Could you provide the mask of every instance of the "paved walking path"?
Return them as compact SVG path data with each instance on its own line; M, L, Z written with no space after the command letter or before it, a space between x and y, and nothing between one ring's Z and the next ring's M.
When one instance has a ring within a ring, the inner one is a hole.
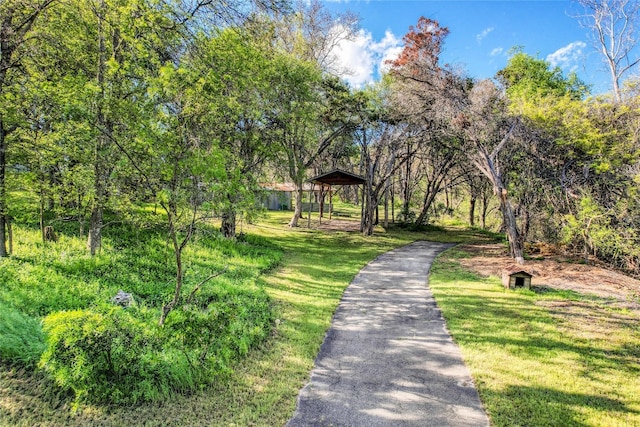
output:
M446 330L444 321L427 284L428 273L434 257L449 245L429 242L417 242L382 255L363 268L346 290L316 360L310 382L301 390L296 411L287 427L310 426L488 426L489 422L467 369L462 361L460 351Z

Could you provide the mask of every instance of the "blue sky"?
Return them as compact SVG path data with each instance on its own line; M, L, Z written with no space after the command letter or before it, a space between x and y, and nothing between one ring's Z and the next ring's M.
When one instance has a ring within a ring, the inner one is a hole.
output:
M515 46L521 46L526 53L548 61L560 67L566 72L575 71L582 80L592 85L594 93L607 92L610 86L609 79L600 55L593 49L591 30L582 27L575 16L582 10L575 2L567 0L510 1L484 0L439 0L324 0L326 7L333 12L353 11L361 17L361 32L354 42L342 44L337 54L352 72L346 79L356 87L377 79L380 67L385 58L396 56L402 45L402 36L423 16L437 20L441 26L449 27L450 33L446 40L441 61L462 67L473 77L481 79L493 77L495 73L506 65L510 49Z

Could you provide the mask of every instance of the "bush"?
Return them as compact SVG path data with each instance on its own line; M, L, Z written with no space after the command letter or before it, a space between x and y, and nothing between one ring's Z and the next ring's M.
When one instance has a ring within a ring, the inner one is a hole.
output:
M192 304L184 305L170 314L165 325L168 337L176 348L183 349L185 354L189 354L189 359L192 364L201 364L211 374L226 372L233 359L246 353L252 345L266 338L271 328L273 317L268 296L263 290L258 288L246 290L235 286L218 286L209 293L200 296Z
M265 338L270 330L273 317L267 293L258 288L246 290L233 286L215 288L211 293L199 296L190 304L181 306L170 313L164 327L157 326L157 312L143 309L106 306L94 309L59 312L45 317L44 324L48 346L41 359L41 367L50 374L60 386L73 390L77 400L118 403L131 403L164 399L175 393L188 392L209 384L229 372L232 361L247 352L251 345Z
M27 367L34 367L42 354L46 347L42 327L40 320L28 316L10 306L0 303L0 360L13 364L18 364Z
M163 363L170 365L162 356L162 347L156 330L132 314L133 310L126 310L120 307L106 307L102 309L67 311L51 314L44 319L44 328L47 334L48 347L41 358L41 367L50 374L60 386L72 389L79 400L88 399L97 401L110 401L116 403L150 400L168 395L170 375L162 371Z

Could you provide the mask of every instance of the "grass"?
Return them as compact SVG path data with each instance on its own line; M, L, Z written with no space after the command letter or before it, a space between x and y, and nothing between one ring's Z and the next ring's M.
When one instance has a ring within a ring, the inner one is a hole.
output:
M640 425L640 399L637 379L640 372L640 337L637 314L612 307L607 300L547 289L543 292L504 291L498 278L480 278L461 268L455 259L469 255L454 248L438 259L433 268L430 285L476 381L481 397L495 426L621 426ZM243 231L251 238L266 239L284 252L279 266L255 279L274 300L277 320L271 337L233 366L234 375L198 392L155 404L140 404L132 407L87 405L71 411L71 398L50 385L44 376L0 366L0 425L24 426L97 425L130 426L212 425L221 426L280 426L285 424L294 411L298 392L305 383L341 295L359 269L379 254L418 239L448 242L494 242L495 236L471 230L432 227L419 233L401 229L377 230L376 236L366 239L357 233L323 232L301 228L292 231L286 227L289 213L275 213L255 225L245 225Z
M473 374L482 400L495 426L623 426L640 425L640 386L637 380L640 373L640 317L637 312L614 307L607 299L545 288L542 292L526 291L505 291L497 277L482 278L461 268L455 259L465 255L458 251L444 254L433 266L430 285L456 342L461 346L464 357Z
M160 404L140 404L133 407L85 405L72 412L70 397L51 388L45 379L17 369L0 368L0 425L136 425L157 426L178 425L273 426L284 425L293 413L299 389L306 383L316 355L344 290L358 271L379 254L418 239L451 242L458 242L486 238L465 230L453 232L438 228L420 234L398 229L389 231L379 230L373 238L362 237L359 233L325 232L303 228L291 230L286 227L289 213L275 213L256 225L245 225L243 230L249 238L266 239L283 251L280 267L257 278L258 284L268 292L276 306L276 324L270 339L258 348L253 348L245 358L233 366L234 374L212 386L188 396L178 396Z

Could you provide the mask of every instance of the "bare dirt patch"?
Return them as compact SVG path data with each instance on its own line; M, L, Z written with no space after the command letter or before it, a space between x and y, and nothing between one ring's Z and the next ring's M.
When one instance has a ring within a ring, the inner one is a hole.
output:
M574 291L583 294L588 294L612 300L616 305L631 309L640 310L640 281L618 272L600 266L576 263L567 257L547 250L540 253L542 260L527 260L522 269L533 275L532 286ZM470 258L458 259L461 265L482 276L501 276L503 269L513 265L513 261L508 255L503 245L497 244L486 244L484 245L464 245L457 247L470 254Z

